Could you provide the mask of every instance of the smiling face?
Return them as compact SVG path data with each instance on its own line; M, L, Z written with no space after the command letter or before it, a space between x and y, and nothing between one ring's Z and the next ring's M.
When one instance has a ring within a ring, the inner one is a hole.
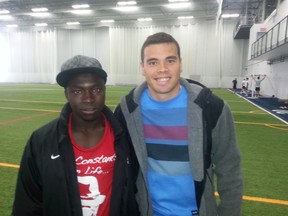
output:
M65 90L65 95L73 111L73 119L77 121L78 123L90 121L97 121L101 116L101 112L104 106L105 102L105 83L103 79L93 74L89 73L81 74L75 76L69 81Z
M169 100L177 95L180 89L180 84L179 82L180 74L182 71L182 65L180 57L178 56L176 44L172 43L160 43L158 44L152 44L147 46L144 50L143 62L141 62L142 72L146 79L151 97L157 100L162 101Z

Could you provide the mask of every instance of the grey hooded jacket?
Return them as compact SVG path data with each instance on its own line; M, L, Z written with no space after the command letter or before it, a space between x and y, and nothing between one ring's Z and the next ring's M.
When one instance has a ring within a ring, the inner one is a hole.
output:
M191 165L191 169L194 179L196 191L196 195L199 212L199 216L241 216L241 210L242 194L243 188L241 166L241 158L236 137L233 117L230 109L225 101L215 126L212 130L212 135L211 162L208 167L205 166L204 145L207 135L203 118L203 110L198 103L209 103L209 101L202 101L207 99L197 97L204 87L196 84L189 84L186 79L180 78L181 85L185 87L188 93L188 99L187 103L189 120L188 119L189 156ZM152 216L153 214L151 201L147 184L147 154L146 145L144 140L143 127L141 116L140 98L142 93L147 87L147 83L146 82L130 92L130 94L122 98L120 103L116 108L114 113L126 128L130 135L139 164L139 169L137 181L137 199L142 216ZM219 192L220 202L217 204L215 195L215 191ZM214 178L215 174L217 178L217 185L214 185Z

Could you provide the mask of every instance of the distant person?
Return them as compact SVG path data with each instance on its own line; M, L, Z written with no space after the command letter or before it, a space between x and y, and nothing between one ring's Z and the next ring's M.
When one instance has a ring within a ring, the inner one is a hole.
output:
M237 78L235 78L232 82L233 86L232 84L232 88L234 92L235 94L237 90Z
M247 92L246 88L247 84L246 79L245 77L242 81L241 86L241 92L239 93L244 94L246 94L246 90Z
M243 79L242 84L241 92L239 93L244 94L246 95L244 96L248 96L248 92L249 82L249 78L247 77Z
M251 77L252 77L255 82L255 97L259 97L260 95L260 91L261 89L260 90L261 83L266 77L266 75L264 75L261 79L261 75L257 75L257 77L252 75Z
M245 86L246 92L246 96L248 96L249 88L249 78L247 76L246 81L246 88Z
M142 216L198 216L202 215L217 216L241 216L242 188L241 158L236 139L236 133L232 114L230 109L224 101L217 97L208 89L195 82L180 77L182 70L182 63L179 44L171 35L161 32L148 36L141 48L141 63L142 73L145 77L146 81L122 98L120 103L115 110L115 116L126 126L135 150L138 160L140 169L138 174L136 199ZM220 195L218 205L215 196L215 187ZM216 118L213 127L210 121ZM217 109L219 115L216 117Z
M17 216L116 216L138 215L138 209L134 197L133 171L132 167L134 163L131 157L128 143L124 136L123 130L114 115L105 104L106 81L107 75L98 60L87 56L77 55L65 62L56 78L57 83L64 88L65 96L68 102L63 108L60 117L34 131L29 139L25 148L20 166L17 183L12 215Z

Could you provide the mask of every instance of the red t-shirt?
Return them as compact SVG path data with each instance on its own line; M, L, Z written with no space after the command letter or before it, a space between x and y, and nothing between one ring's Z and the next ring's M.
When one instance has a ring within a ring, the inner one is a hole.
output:
M69 125L69 134L73 147L75 158L81 200L82 206L83 216L104 216L109 215L109 211L111 196L113 174L114 166L116 155L114 148L114 134L110 124L104 116L105 120L105 131L103 136L99 143L95 147L89 148L84 148L77 144L73 137L71 127L71 116L70 114Z

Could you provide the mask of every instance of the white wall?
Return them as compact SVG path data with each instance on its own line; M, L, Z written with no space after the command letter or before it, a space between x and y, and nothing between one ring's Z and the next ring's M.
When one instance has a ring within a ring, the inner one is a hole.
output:
M110 63L109 52L110 54L109 35L109 27L101 27L97 28L90 29L70 30L57 30L57 69L60 69L62 63L72 56L80 54L97 58L100 61L103 68L109 75Z
M210 87L232 87L232 80L236 77L242 77L247 60L248 46L248 40L233 40L233 31L237 23L233 19L220 22L217 28L215 20L190 25L174 26L126 27L113 28L75 29L71 30L55 29L39 32L24 31L12 32L0 32L4 41L8 48L5 52L10 52L9 63L5 70L9 75L4 82L55 83L55 76L59 72L61 64L67 59L77 54L83 54L98 58L102 64L103 68L108 72L108 80L107 84L140 84L143 80L140 69L140 51L142 44L148 35L161 31L164 31L173 35L179 43L181 48L183 68L182 76L187 78L192 77L198 77L200 82ZM3 59L0 59L0 65L3 65ZM4 69L0 68L0 73L4 73ZM5 55L2 49L0 51L1 55Z

